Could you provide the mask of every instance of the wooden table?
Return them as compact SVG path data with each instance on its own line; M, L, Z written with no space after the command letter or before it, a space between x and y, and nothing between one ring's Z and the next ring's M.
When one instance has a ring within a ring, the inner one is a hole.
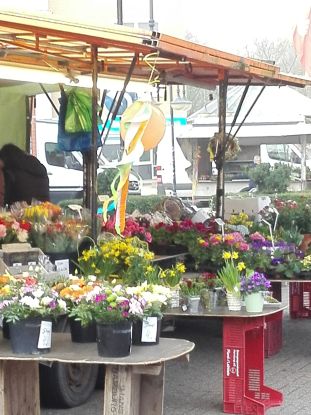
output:
M217 307L211 311L200 311L197 313L184 312L180 309L171 309L166 311L165 316L172 317L219 317L223 318L223 408L225 413L252 415L264 415L266 410L271 407L281 405L283 401L283 397L282 393L264 385L264 327L267 320L277 315L281 317L286 306L269 306L265 307L262 313L248 313L244 310L237 312L229 311L227 307Z
M133 346L131 355L123 358L103 358L98 356L96 343L80 344L72 343L69 334L63 333L53 333L52 342L52 349L50 353L39 355L19 355L12 353L8 340L0 339L0 415L40 415L39 376L39 362L85 363L106 364L104 399L103 415L163 415L164 382L165 362L188 355L194 349L194 343L186 340L161 338L159 345L151 346Z

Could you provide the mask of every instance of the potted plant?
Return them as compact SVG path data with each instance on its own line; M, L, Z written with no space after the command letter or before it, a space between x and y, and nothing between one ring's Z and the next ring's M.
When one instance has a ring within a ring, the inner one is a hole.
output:
M241 272L246 269L244 262L239 261L239 256L238 252L234 251L224 251L223 254L223 258L226 264L219 270L217 274L220 284L222 285L226 292L228 307L230 311L237 311L241 310L241 298L240 294Z
M132 329L132 324L129 318L129 299L124 288L120 285L103 287L100 293L96 294L93 298L93 306L92 311L94 318L96 321L97 343L98 353L100 356L113 357L119 357L128 356L131 351Z
M264 292L271 288L271 283L267 279L263 273L253 272L247 276L243 276L241 280L240 291L245 301L246 311L249 312L262 312L263 308L264 300Z
M78 259L78 265L83 275L94 275L98 278L108 280L112 277L114 279L116 275L121 279L124 278L127 284L134 285L145 280L144 274L147 266L149 266L155 255L149 251L147 243L140 240L136 237L127 238L123 238L109 234L111 235L103 239L96 245L89 249L83 250L81 255Z
M189 279L183 280L181 284L180 283L181 294L183 298L183 303L182 307L186 309L188 308L190 312L198 312L199 308L201 291L205 288L206 288L206 284L202 281L197 280L199 279L192 278L194 279Z
M126 290L130 297L129 317L133 322L133 332L132 343L135 345L151 345L158 344L161 328L161 324L163 308L167 305L171 295L171 291L170 288L156 284L149 284L146 282L139 286L133 287L127 287Z
M13 352L18 353L36 354L50 351L51 343L52 319L57 317L61 314L66 313L66 302L59 297L58 293L44 282L39 279L31 276L20 278L12 278L8 288L8 292L5 297L1 299L0 307L3 317L9 324L10 340Z
M86 277L82 277L72 276L63 281L57 283L54 288L58 291L61 298L66 301L67 305L69 320L71 336L72 341L77 343L94 342L96 341L96 325L93 314L93 297L101 291L102 283L97 280L95 276L91 275Z

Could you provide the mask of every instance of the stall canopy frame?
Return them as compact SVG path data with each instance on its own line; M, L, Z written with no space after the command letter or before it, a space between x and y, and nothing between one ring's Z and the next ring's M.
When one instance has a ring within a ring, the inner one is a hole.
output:
M232 85L293 86L302 88L311 84L309 80L281 73L277 66L214 49L188 41L156 32L130 29L122 26L99 27L64 21L40 15L30 16L9 12L1 12L0 17L0 64L30 69L36 69L64 74L73 79L79 75L91 75L93 83L93 107L95 113L96 103L97 79L102 76L114 79L126 79L133 58L136 58L136 64L132 72L131 80L147 82L150 77L150 66L147 59L152 59L156 66L157 84L182 84L205 88L220 86L222 92L219 108L219 132L225 135L226 114L225 103L227 87ZM94 116L93 137L90 153L86 159L87 165L85 182L88 202L94 221L92 225L92 236L96 239L96 213L97 209L96 190L96 138L97 128ZM218 191L219 203L218 214L222 217L224 192L222 174Z

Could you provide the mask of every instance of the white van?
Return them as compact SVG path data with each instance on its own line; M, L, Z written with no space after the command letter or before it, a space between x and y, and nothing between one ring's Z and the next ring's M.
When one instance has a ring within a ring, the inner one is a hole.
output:
M81 152L69 152L59 150L57 144L57 135L58 127L56 121L38 120L36 122L35 144L32 144L32 152L40 161L46 167L49 178L50 192L51 201L56 203L62 200L81 198L83 193L83 161ZM129 194L141 194L141 178L134 172L130 174L129 182ZM98 173L108 168L112 168L116 166L116 162L111 163L102 155L100 155Z

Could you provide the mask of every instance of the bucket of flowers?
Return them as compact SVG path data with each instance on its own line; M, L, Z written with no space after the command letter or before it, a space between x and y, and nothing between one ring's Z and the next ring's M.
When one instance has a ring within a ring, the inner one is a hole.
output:
M109 285L103 286L100 292L93 297L93 306L92 310L93 316L96 321L97 344L98 354L101 356L112 357L122 357L127 356L131 353L132 331L132 323L129 318L129 307L130 301L125 289L122 285L118 284L119 285Z
M143 282L145 269L150 265L150 261L154 258L154 254L149 251L148 244L135 237L127 238L122 238L110 234L110 237L102 240L91 248L82 251L81 255L78 259L78 263L80 270L83 275L93 275L105 280L114 279L116 275L121 279L127 275L132 281L139 282Z
M9 326L10 338L11 346L14 353L38 354L50 351L51 345L52 319L56 319L60 315L66 313L66 302L59 297L58 293L45 282L39 278L25 274L22 278L12 278L7 286L6 295L0 298L0 309L4 319L8 322Z
M151 345L158 344L161 330L161 325L163 309L167 306L171 296L171 292L170 288L157 284L148 284L146 280L143 284L135 287L127 287L126 291L130 298L129 318L133 321L132 344L137 345Z
M245 301L246 312L262 312L263 309L265 293L271 288L271 282L266 278L265 274L258 272L249 271L247 275L243 276L241 280L240 290L241 294Z
M54 289L58 292L61 298L66 302L68 313L70 327L71 339L74 342L79 343L96 342L96 325L93 314L93 297L101 291L102 282L97 280L95 276L91 275L85 277L71 276L63 280L54 285Z

